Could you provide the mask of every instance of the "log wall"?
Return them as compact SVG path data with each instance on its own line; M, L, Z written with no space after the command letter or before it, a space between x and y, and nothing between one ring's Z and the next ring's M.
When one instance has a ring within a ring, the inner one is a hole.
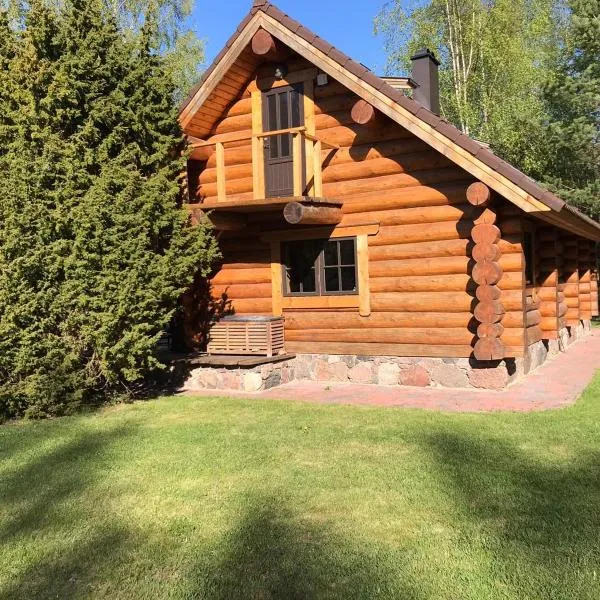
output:
M367 239L371 316L360 316L356 308L284 310L286 347L290 352L315 353L459 357L471 357L480 321L474 318L477 288L473 279L473 227L489 218L488 208L468 204L465 192L474 179L442 155L379 112L365 126L354 123L351 113L358 97L333 80L328 85L314 90L314 128L319 139L340 146L338 151L323 150L323 197L343 201L343 216L339 227L379 223L379 233ZM557 331L561 308L561 286L556 268L549 268L553 242L559 244L559 237L545 236L540 250L549 255L542 262L541 299L527 294L523 283L524 273L522 213L502 198L497 198L499 235L497 264L502 274L497 284L503 311L501 326L495 329L507 358L523 355L525 345ZM291 228L277 211L250 213L245 231L220 233L223 262L211 281L212 298L230 301L232 309L239 314L272 314L271 257L269 244L259 239L264 232ZM225 155L227 200L250 200L253 196L252 143L243 141L227 144ZM228 106L212 135L233 134L251 136L253 126L251 93L261 86L261 80L251 82L234 103ZM217 200L216 155L210 150L197 157L205 161L196 188L197 200ZM570 273L565 283L565 298L572 316L580 310L579 290L579 247L568 240ZM300 59L288 61L290 78L312 66ZM589 273L590 294L582 301L589 311L593 310L591 270Z

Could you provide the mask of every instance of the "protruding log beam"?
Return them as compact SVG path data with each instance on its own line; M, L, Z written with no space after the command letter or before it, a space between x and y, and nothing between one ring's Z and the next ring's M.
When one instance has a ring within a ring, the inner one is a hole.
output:
M261 57L266 60L276 62L284 59L286 55L286 51L282 44L275 39L270 33L263 29L259 29L253 36L251 44L252 50L254 54Z
M286 221L293 225L335 225L340 223L343 215L340 207L307 205L297 202L290 202L284 208L283 214Z
M361 99L356 102L352 108L351 113L352 120L356 123L360 125L365 125L375 120L376 115L374 107L369 103Z
M477 360L484 361L491 361L502 360L505 355L505 346L500 339L489 337L478 339L474 349L474 355Z
M208 224L218 231L240 231L247 227L247 217L243 214L232 212L225 212L215 211L205 212L199 209L194 209L194 215L198 222L202 223L203 222Z
M503 271L499 264L494 262L487 261L478 263L473 267L472 278L478 285L488 285L492 286L497 284L501 279L503 275Z
M484 205L490 201L491 195L491 191L488 186L481 182L476 182L467 187L467 199L472 205L476 206L480 206Z

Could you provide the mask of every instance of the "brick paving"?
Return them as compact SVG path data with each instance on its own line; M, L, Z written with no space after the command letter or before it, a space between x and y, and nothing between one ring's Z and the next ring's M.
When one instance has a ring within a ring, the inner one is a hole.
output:
M575 403L600 367L600 330L596 329L569 348L567 352L547 362L530 375L503 391L439 388L422 388L402 386L391 387L372 385L303 381L296 381L265 391L251 394L240 392L227 392L211 390L188 392L188 395L205 396L225 395L266 399L278 399L327 404L338 404L412 408L456 412L481 412L508 411L525 412L561 408Z

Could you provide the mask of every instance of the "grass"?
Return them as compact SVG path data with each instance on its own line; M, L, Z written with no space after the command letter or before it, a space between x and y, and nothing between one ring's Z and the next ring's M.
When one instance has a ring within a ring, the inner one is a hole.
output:
M422 600L493 599L600 599L600 376L574 408L535 414L456 415L416 411L248 400L173 398L106 409L98 413L44 422L24 422L0 427L0 599L60 598L260 600L381 598Z

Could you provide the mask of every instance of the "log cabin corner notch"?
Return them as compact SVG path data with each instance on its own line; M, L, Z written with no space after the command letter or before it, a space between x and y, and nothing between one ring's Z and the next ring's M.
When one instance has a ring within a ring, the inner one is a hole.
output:
M256 3L181 109L180 122L190 141L190 209L198 220L207 218L218 231L224 262L210 282L213 299L225 299L237 315L283 316L286 350L301 355L371 356L373 373L382 362L401 357L420 367L423 360L454 359L463 384L478 386L485 369L499 369L504 384L549 351L582 333L598 310L595 244L600 238L600 227L405 94L419 85L417 70L409 84L392 87L284 14L268 1ZM199 324L187 323L191 340ZM426 374L436 384L435 374Z

